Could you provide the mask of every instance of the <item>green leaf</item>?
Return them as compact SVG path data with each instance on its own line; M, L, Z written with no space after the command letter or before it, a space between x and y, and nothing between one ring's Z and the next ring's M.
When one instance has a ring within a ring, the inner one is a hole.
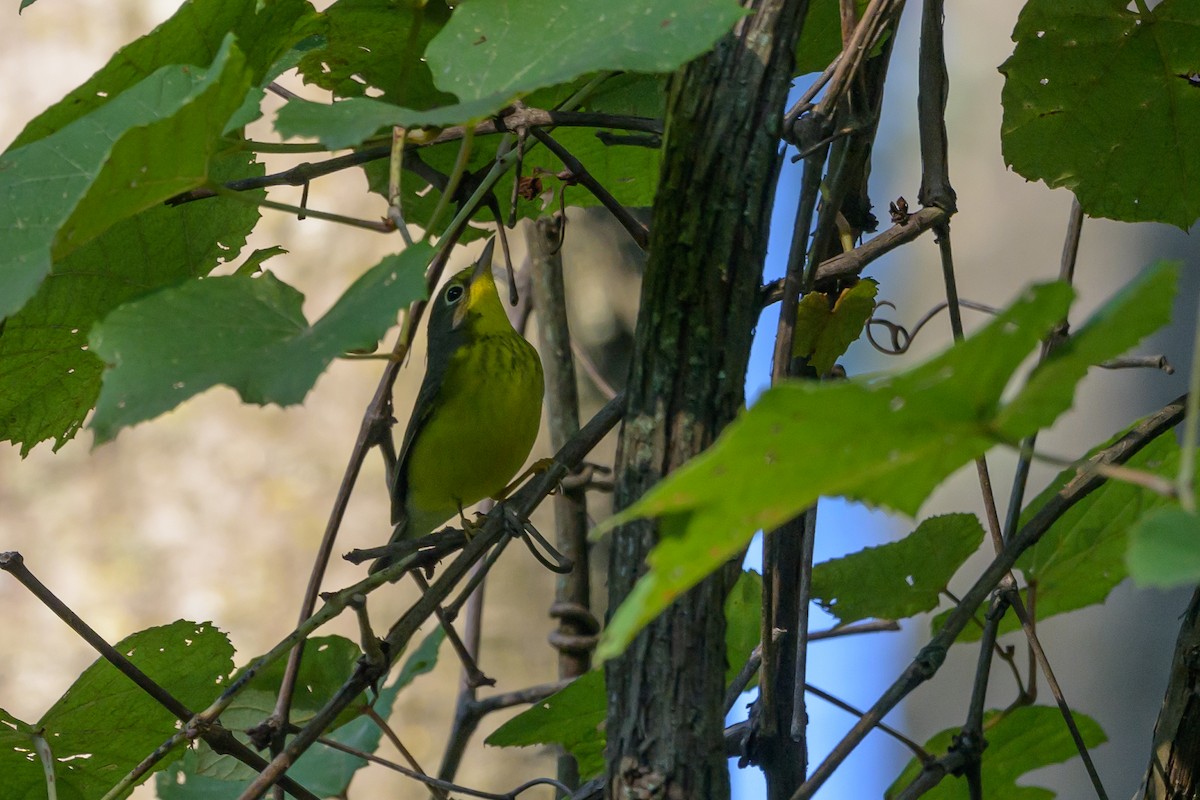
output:
M332 359L349 350L373 348L387 328L394 324L398 309L424 294L423 269L434 253L430 246L419 243L385 259L361 276L320 320L309 326L301 313L302 294L268 273L256 278L238 275L212 278L159 292L116 309L94 328L88 338L93 351L109 365L92 423L97 443L109 440L123 427L146 420L219 383L235 389L246 403L289 405L300 402Z
M659 543L648 557L649 569L609 622L596 657L605 658L619 652L638 630L680 594L741 550L758 529L773 529L823 496L842 496L914 515L927 495L949 474L997 442L989 423L999 410L1001 393L1020 364L1067 309L1072 291L1062 283L1034 287L981 330L928 363L902 374L872 382L852 381L821 383L802 381L781 384L764 393L755 406L728 426L714 445L653 488L633 506L599 526L596 535L635 517L661 516Z
M1200 517L1174 505L1154 509L1142 515L1130 529L1127 561L1130 574L1139 586L1166 588L1200 583Z
M1024 579L1022 597L1027 606L1034 605L1039 622L1063 613L1104 602L1113 589L1127 577L1126 558L1130 529L1138 518L1146 512L1169 502L1165 497L1128 482L1109 480L1074 505L1057 520L1038 542L1021 556L1016 565ZM1126 467L1170 478L1177 474L1181 451L1173 436L1160 436L1127 461ZM1021 513L1022 525L1038 513L1052 497L1078 475L1074 468L1060 473ZM1001 621L999 633L1003 634L1020 629L1020 624L1014 614L1007 614ZM967 626L958 638L959 642L978 641L980 634L979 627ZM934 630L939 629L949 611L937 615L932 624ZM1127 431L1123 431L1092 451L1106 447ZM1031 584L1037 588L1032 604L1028 588Z
M358 145L384 127L403 126L407 128L434 127L471 123L485 118L512 102L513 95L494 95L465 103L437 107L427 111L417 111L368 98L353 98L330 104L317 103L295 98L279 109L274 127L285 138L301 136L316 138L329 149L343 149Z
M965 560L979 548L984 536L983 528L974 514L961 513L934 517L924 520L910 535L899 541L875 547L869 547L855 553L818 564L813 569L813 598L842 624L870 618L898 620L931 610L937 606L941 592Z
M306 82L324 88L341 98L364 97L370 89L386 102L411 108L426 109L455 102L454 96L436 89L423 55L428 43L443 27L451 14L444 0L420 3L385 0L338 0L324 11L325 36L323 44L302 55L298 67Z
M55 265L53 278L43 282L35 296L15 315L5 320L0 338L0 418L0 439L20 443L23 456L42 440L55 439L55 450L75 435L99 394L103 364L88 348L87 335L92 325L118 305L157 289L205 274L221 262L236 257L260 215L255 206L220 197L172 208L159 205L117 224ZM249 153L233 153L215 158L211 170L214 181L263 175L263 169Z
M839 8L839 0L811 0L800 37L796 47L796 63L793 71L796 76L822 71L838 56L842 49L841 22ZM868 0L857 0L856 5L859 20L868 4Z
M587 73L601 71L670 72L706 51L747 12L730 0L620 0L599 4L585 0L476 0L457 6L446 26L430 43L425 52L437 86L465 100L507 93L523 93L569 81ZM587 31L587 47L578 46L571 33Z
M57 768L57 763L52 759L44 758L48 747L45 734L37 726L24 722L0 708L0 770L0 789L6 797L29 798L46 797L47 760L50 768ZM59 796L63 797L66 793L61 792Z
M285 248L276 245L268 248L260 248L253 251L234 272L238 275L253 276L263 271L261 265L271 258L289 253Z
M216 777L203 773L205 761L212 758L211 749L202 742L184 752L182 757L155 775L155 789L158 800L237 800L251 778L233 780Z
M841 291L833 307L829 308L827 296L820 292L811 292L803 296L798 304L792 357L810 359L811 365L818 375L828 375L836 361L861 334L864 326L874 310L878 283L871 279L864 279Z
M0 155L0 318L13 314L32 296L53 265L118 222L158 204L180 192L203 185L208 179L209 163L226 120L240 104L250 82L240 51L227 39L208 70L172 66L164 67L104 106L40 140Z
M661 153L660 149L629 145L604 145L593 129L561 127L555 130L552 135L583 163L593 176L610 190L619 203L628 207L645 207L652 204L659 175ZM601 113L655 117L663 114L663 80L657 76L627 74L607 78L579 110ZM563 191L568 205L582 207L596 206L598 202L592 193L581 187L565 187L554 177L565 165L531 139L524 160L524 174L529 175L540 169L545 188ZM424 228L442 193L417 174L406 172L403 178L402 208L405 220ZM421 149L421 160L444 174L450 174L459 152L460 142L450 142ZM497 137L477 137L473 142L467 169L475 173L489 169L496 159ZM530 105L543 108L553 107L583 86L582 81L541 91L527 99ZM386 197L388 182L388 162L379 159L364 166L372 191ZM494 190L502 218L508 218L513 191L513 172L501 176ZM517 217L534 218L544 213L543 200L539 197L532 200L517 199ZM476 228L467 228L464 241L491 234ZM476 213L476 220L493 222L491 211L482 206Z
M1060 347L1034 369L1019 393L997 417L996 426L1002 436L1019 437L1014 431L1028 431L1048 426L1062 413L1069 409L1073 401L1075 384L1084 377L1089 367L1123 354L1145 337L1169 321L1180 268L1179 262L1160 261L1142 273L1101 307Z
M179 721L105 660L96 660L32 728L39 731L52 752L59 800L80 800L102 796L146 756L176 732ZM220 692L220 684L232 670L232 648L226 636L208 623L182 621L133 634L116 645L116 649L187 707L196 710L206 707ZM15 731L1 724L7 738L0 750L0 797L13 798L46 796L42 763L25 755L34 749L30 727L20 723ZM182 755L182 746L156 765L160 770Z
M984 734L988 744L982 756L981 778L989 796L1002 797L1006 800L1048 800L1056 794L1041 787L1018 785L1017 780L1035 769L1068 761L1079 753L1058 709L1046 706L1024 706L1004 715L994 710L985 715ZM921 796L933 800L955 800L966 796L966 785L959 779L948 777ZM1092 718L1075 711L1074 718L1086 746L1091 749L1107 741L1106 734ZM914 757L884 795L886 799L896 798L922 772L922 765ZM924 746L927 752L941 754L948 751L961 728L951 728L934 735Z
M841 496L914 515L925 498L949 474L999 441L1014 443L1048 425L1071 406L1075 385L1091 363L1114 357L1167 320L1177 272L1171 265L1160 264L1134 281L1083 325L1074 341L1038 368L1013 400L1002 406L1001 395L1017 368L1051 326L1054 312L1064 318L1071 290L1056 283L1034 288L975 335L928 363L904 374L870 383L789 383L770 389L748 413L730 425L714 445L597 529L597 535L632 518L663 516L660 542L647 558L650 568L610 621L596 655L604 659L620 651L646 622L744 546L758 529L771 530L817 500L818 495Z
M208 65L213 61L228 33L243 43L251 85L259 85L266 76L270 65L298 41L310 33L315 15L307 0L265 0L259 3L228 2L224 0L186 0L172 17L149 33L117 51L109 61L87 81L29 123L9 148L14 149L47 136L103 106L166 65Z
M581 780L587 780L601 773L604 767L606 701L604 673L602 669L595 669L578 678L566 687L508 721L485 739L485 744L501 747L559 744L577 759Z
M744 570L725 600L724 608L726 619L726 649L727 667L725 682L728 687L747 662L753 651L761 643L762 617L762 575L752 570ZM757 674L747 685L747 689L753 688L758 682Z
M1191 80L1198 68L1195 30L1200 26L1200 6L1191 0L1164 0L1145 16L1124 0L1030 0L1023 8L1012 37L1017 44L1012 56L999 69L1004 73L1002 141L1005 160L1025 178L1072 189L1087 215L1130 221L1157 220L1186 229L1200 216L1200 150L1190 144L1200 124L1200 92Z
M237 800L255 773L230 756L219 756L202 743L156 777L156 790L160 800ZM343 797L354 774L368 762L363 759L317 742L303 754L287 773L300 784L321 797ZM406 661L397 678L379 693L374 705L376 711L386 719L399 692L417 677L430 671L436 663L438 649L444 638L443 629L436 627ZM362 752L371 753L378 748L382 735L381 729L370 717L360 716L324 736ZM334 670L327 679L317 673L324 686L313 694L313 701L336 690L341 683L336 673L353 664L348 661L351 651L357 652L357 647L343 639L348 643L335 645L337 655L324 658ZM274 699L264 696L261 703L269 713ZM250 716L251 725L259 722L266 716L261 712ZM359 713L361 706L351 706L351 713ZM341 671L342 681L350 673ZM271 680L278 686L278 674ZM297 685L307 684L303 676ZM235 732L240 739L247 739L239 732ZM309 647L318 640L310 640Z
M365 760L318 743L303 754L289 774L309 789L324 797L346 797L349 784L355 773L369 762ZM444 629L437 625L406 660L396 679L382 690L373 705L376 712L385 719L390 715L394 703L401 690L409 685L418 677L431 671L436 666L439 648L445 637ZM364 716L335 729L326 737L364 753L373 753L378 749L383 732L373 719Z
M352 672L362 652L357 644L341 635L308 638L299 672L289 719L298 725L303 725L322 708L330 697L337 692ZM221 716L224 723L232 729L244 730L259 724L273 712L288 659L276 659L255 675ZM346 710L333 727L343 724L361 713L361 707L365 704L365 694ZM231 683L239 679L244 671L244 666L233 675ZM249 665L257 662L250 658Z

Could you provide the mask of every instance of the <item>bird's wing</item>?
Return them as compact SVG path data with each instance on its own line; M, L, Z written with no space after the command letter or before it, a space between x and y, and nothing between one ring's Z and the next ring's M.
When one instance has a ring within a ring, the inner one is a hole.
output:
M428 422L436 405L435 400L443 384L447 366L447 359L434 359L430 358L429 362L411 414L397 459L391 490L392 507L391 514L393 525L398 524L405 517L405 499L407 492L408 474L408 463L413 445L420 432Z

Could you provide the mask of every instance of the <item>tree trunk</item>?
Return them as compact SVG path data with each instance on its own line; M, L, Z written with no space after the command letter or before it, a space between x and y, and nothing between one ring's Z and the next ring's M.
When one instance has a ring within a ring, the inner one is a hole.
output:
M1152 755L1142 788L1143 800L1195 800L1200 797L1200 588L1193 595L1183 621L1173 657L1171 675L1155 730Z
M750 14L706 56L685 67L672 80L662 175L652 218L651 238L617 463L616 508L626 508L659 480L710 444L741 407L750 344L760 308L759 294L772 199L780 161L779 136L794 47L807 0L748 0ZM736 564L695 587L643 631L622 656L608 662L607 794L613 798L723 798L730 793L722 733L725 661L723 605ZM609 572L610 609L628 595L658 537L657 521L641 520L616 530Z

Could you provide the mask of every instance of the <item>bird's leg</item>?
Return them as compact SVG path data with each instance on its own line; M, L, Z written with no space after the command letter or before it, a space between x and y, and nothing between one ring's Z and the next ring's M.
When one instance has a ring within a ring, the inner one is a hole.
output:
M458 506L459 519L464 534L469 540L482 528L486 521L486 515L482 512L476 512L474 520L467 520L461 502Z
M491 498L497 502L501 502L505 499L522 483L529 477L546 472L553 466L554 462L553 458L542 458L535 461L513 481L501 491Z

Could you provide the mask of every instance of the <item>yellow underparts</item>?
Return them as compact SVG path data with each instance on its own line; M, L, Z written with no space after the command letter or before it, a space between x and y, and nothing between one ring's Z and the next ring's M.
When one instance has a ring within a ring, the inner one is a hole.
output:
M411 517L444 521L482 499L499 494L524 463L531 450L539 428L543 382L541 364L532 346L510 328L505 332L483 335L454 352L434 406L437 410L413 445L408 464L408 496L406 505ZM423 535L429 531L413 531L408 535Z

